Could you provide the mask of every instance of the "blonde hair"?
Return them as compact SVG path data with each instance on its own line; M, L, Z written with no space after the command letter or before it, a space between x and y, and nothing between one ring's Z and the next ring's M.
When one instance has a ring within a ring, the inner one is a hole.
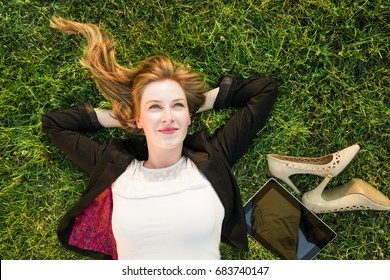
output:
M113 113L124 129L134 134L138 134L142 133L142 129L138 129L135 124L136 119L140 113L139 107L145 86L152 82L168 79L174 80L182 87L185 92L190 113L194 113L202 106L205 101L204 93L206 89L205 83L199 74L190 70L184 66L175 62L164 56L153 56L145 60L137 69L133 70L123 67L116 61L115 54L113 47L113 41L109 38L107 33L101 30L95 24L88 24L67 20L57 17L53 17L50 26L66 34L80 34L86 38L87 44L84 55L80 62L85 67L90 71L98 89L102 94L112 105Z

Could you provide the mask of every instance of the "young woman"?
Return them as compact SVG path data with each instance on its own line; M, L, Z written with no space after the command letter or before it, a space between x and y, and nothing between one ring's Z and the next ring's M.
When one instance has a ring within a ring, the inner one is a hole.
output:
M138 69L132 70L120 66L116 61L111 41L97 26L54 18L51 26L65 33L80 33L87 39L88 46L82 64L90 70L99 90L112 103L112 110L100 110L87 103L76 107L43 115L43 129L54 143L89 175L88 185L82 197L65 215L58 226L58 236L64 246L82 254L102 259L220 259L219 245L221 241L244 250L248 249L246 229L239 189L231 171L232 167L245 152L264 123L276 98L277 84L273 78L236 79L224 76L217 88L207 91L200 75L162 56L153 56L142 63ZM210 109L221 109L230 107L241 108L230 120L213 135L203 131L187 136L187 130L191 122L191 114ZM118 126L134 134L144 134L146 141L114 140L105 145L100 145L81 133Z

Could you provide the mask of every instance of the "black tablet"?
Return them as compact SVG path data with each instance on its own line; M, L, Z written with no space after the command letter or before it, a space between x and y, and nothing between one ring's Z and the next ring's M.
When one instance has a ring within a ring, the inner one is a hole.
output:
M336 233L317 216L273 178L266 182L262 188L244 205L245 215L248 234L265 248L276 254L282 259L308 260L313 258L328 244L336 237Z

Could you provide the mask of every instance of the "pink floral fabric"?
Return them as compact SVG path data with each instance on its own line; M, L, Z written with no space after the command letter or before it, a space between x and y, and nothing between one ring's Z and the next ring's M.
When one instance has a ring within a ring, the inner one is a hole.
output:
M117 254L116 243L113 235L111 219L112 217L112 210L113 204L111 186L101 194L85 209L83 213L76 218L69 241L69 244L76 246L82 249L100 252L112 256L113 259L117 259Z

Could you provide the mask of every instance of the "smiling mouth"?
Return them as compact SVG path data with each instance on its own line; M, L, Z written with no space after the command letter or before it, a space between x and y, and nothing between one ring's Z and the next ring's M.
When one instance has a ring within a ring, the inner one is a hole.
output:
M176 128L165 128L163 129L157 130L160 132L164 134L172 134L176 132L177 131L179 130Z

